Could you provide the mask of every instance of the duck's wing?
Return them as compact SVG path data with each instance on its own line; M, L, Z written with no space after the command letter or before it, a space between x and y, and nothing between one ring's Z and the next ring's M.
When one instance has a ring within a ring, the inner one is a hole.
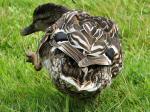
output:
M81 66L87 66L96 64L101 65L111 65L112 73L112 75L115 75L121 70L122 66L122 53L121 44L119 38L118 28L116 24L111 20L107 19L103 17L94 17L90 16L90 17L81 20L80 25L81 26L82 26L81 34L85 36L83 37L88 40L88 43L85 45L89 47L85 47L82 49L85 49L85 54L87 55L86 59L80 61ZM72 32L72 39L76 37L74 35ZM84 18L83 15L79 18ZM78 43L80 43L79 41ZM82 46L81 44L80 46ZM78 37L79 39L79 36Z
M122 56L119 38L118 33L118 29L115 23L108 19L106 19L102 17L95 17L91 16L84 12L78 11L71 11L66 13L56 22L55 26L57 26L54 28L61 30L67 34L68 35L67 38L70 45L75 52L78 51L85 57L81 59L81 60L76 63L78 63L80 67L85 67L87 66L96 64L101 65L113 65L115 61L116 64L117 62L117 66L122 64ZM64 48L68 53L71 52L70 48ZM79 53L75 53L75 55L70 55L73 59ZM63 42L59 45L63 45L64 44Z

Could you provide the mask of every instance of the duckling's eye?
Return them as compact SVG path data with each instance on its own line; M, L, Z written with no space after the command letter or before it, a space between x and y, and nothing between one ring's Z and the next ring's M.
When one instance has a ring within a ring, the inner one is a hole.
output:
M63 32L59 32L57 33L53 36L55 41L57 42L68 41L67 34Z

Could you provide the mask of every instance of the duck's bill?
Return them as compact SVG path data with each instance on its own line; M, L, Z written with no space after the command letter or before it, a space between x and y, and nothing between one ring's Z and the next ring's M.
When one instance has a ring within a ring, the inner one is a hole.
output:
M31 25L30 25L22 30L21 31L21 35L24 36L29 35L37 31L37 30L32 23Z

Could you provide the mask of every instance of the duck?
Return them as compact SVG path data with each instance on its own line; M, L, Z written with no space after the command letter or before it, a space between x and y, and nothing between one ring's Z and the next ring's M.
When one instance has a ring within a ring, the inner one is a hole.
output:
M119 37L119 32L118 27L115 22L111 20L104 17L97 16L93 16L84 11L74 10L70 10L62 6L56 5L49 3L49 10L45 10L47 15L40 10L45 8L45 4L40 6L34 10L38 9L42 18L43 16L45 20L52 24L45 23L47 24L43 27L39 27L37 31L44 31L45 33L36 52L29 52L27 55L27 61L32 63L37 71L41 70L43 66L47 69L53 82L57 89L66 94L68 94L71 96L76 96L79 98L84 98L96 96L105 88L111 84L113 79L119 74L122 68L122 52L121 43ZM26 30L27 28L21 31L25 32L28 31L28 33L21 33L27 35L33 33L33 31ZM55 15L59 18L51 19L54 17L49 16L45 18L49 13L54 13L50 15ZM37 13L32 15L38 18L39 13ZM60 10L61 14L57 14L57 10ZM56 10L59 6L63 9L61 9ZM32 23L37 24L36 21Z

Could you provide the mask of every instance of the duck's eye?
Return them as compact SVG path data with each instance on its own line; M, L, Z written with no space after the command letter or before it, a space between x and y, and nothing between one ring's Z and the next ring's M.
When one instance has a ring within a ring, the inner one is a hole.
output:
M67 34L63 32L59 32L54 35L54 40L57 42L68 41Z
M115 52L113 48L109 48L106 52L107 53L105 53L108 58L112 60L115 54Z

